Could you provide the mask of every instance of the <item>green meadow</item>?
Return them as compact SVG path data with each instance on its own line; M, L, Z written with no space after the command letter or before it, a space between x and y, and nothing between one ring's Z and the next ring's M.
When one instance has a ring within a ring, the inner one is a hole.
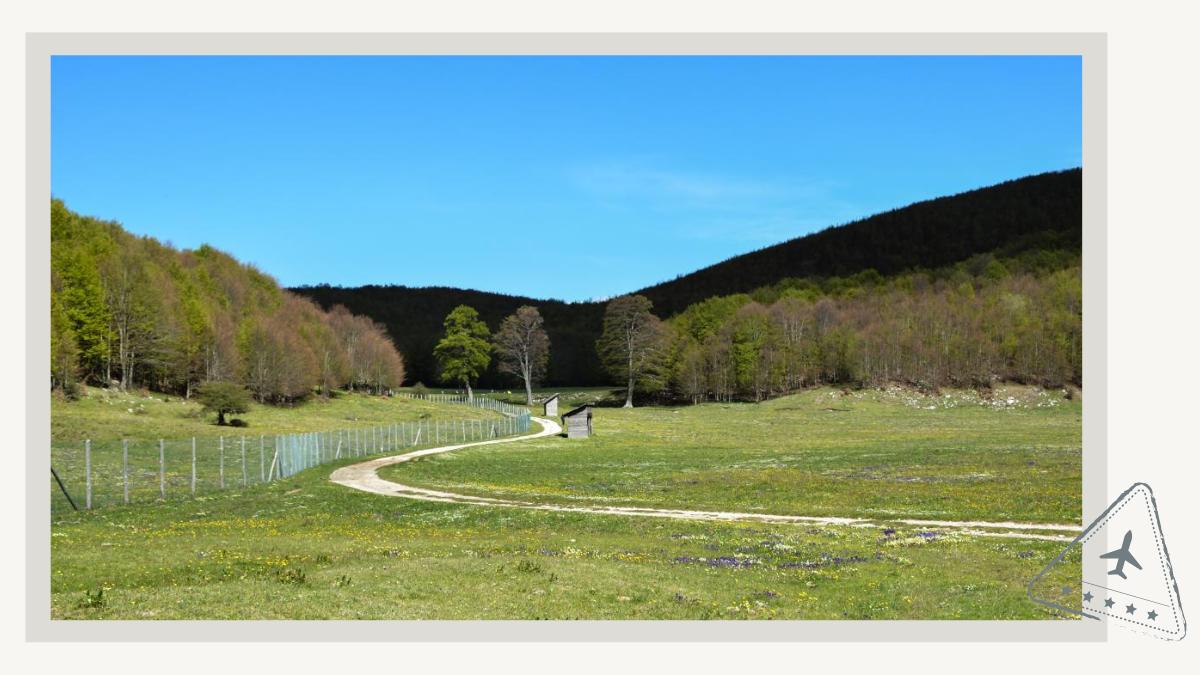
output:
M516 445L488 446L429 457L384 469L384 476L403 483L467 494L556 503L592 503L616 506L679 508L823 516L1079 523L1081 498L1081 400L1067 400L1062 391L1009 386L993 390L988 397L967 390L925 395L901 388L848 391L820 388L762 403L710 403L694 406L633 408L595 407L595 437L567 442L559 438L540 439Z
M391 479L477 494L514 495L549 502L643 505L823 515L867 515L881 523L868 527L697 522L430 503L363 493L329 483L328 476L344 459L277 482L182 499L80 512L57 510L51 518L52 616L67 619L488 619L1038 619L1058 616L1025 598L1025 585L1065 546L1062 542L969 536L934 527L887 525L888 516L1065 522L1079 521L1080 404L1057 393L1015 387L984 398L966 391L927 397L905 390L847 392L822 388L762 404L712 404L689 408L597 408L595 438L579 442L556 437L439 454L387 470ZM460 406L440 406L450 416L473 412Z
M231 416L246 422L246 427L217 426L214 414L205 414L195 401L156 392L80 387L82 394L79 400L69 401L57 396L51 398L51 440L54 445L80 444L86 439L103 442L123 439L155 440L188 438L195 436L282 434L390 424L430 418L447 419L494 419L495 413L465 406L448 406L427 401L369 395L361 392L340 392L328 399L313 398L291 405L266 405L252 403L248 413Z

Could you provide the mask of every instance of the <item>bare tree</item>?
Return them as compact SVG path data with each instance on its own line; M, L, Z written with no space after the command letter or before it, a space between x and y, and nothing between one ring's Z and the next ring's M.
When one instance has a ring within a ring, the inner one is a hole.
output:
M531 306L522 306L513 314L505 318L494 338L493 347L499 356L498 369L502 372L517 375L523 380L526 392L527 405L533 405L532 387L544 377L549 354L550 343L543 326L543 319L537 309Z
M660 383L666 354L668 328L650 312L652 303L642 295L620 296L607 304L603 325L603 333L597 344L597 349L604 364L615 377L622 377L627 383L627 395L624 407L632 409L634 387L641 383L644 388L651 388Z
M134 372L140 356L144 355L153 336L153 315L149 300L152 290L144 268L144 261L139 245L135 244L119 251L101 266L101 274L104 280L105 297L111 319L111 329L117 340L117 359L121 372L120 389L129 390L134 384Z

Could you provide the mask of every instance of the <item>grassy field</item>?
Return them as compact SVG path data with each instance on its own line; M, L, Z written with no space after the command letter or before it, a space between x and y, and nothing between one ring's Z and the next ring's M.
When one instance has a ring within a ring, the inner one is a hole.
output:
M1054 541L973 538L934 528L813 526L685 522L418 502L357 492L328 482L334 463L279 482L183 501L55 514L52 527L52 615L58 618L225 618L230 619L315 618L747 618L1052 618L1056 615L1025 598L1025 586L1064 546ZM545 439L439 455L395 469L406 482L555 499L791 512L834 510L1062 521L1079 520L1079 403L1021 389L985 404L959 393L938 401L901 391L852 394L819 390L760 405L598 410L594 440ZM736 428L744 435L739 442L721 440Z
M1081 516L1081 403L1054 392L1018 387L995 391L989 400L969 391L925 396L903 389L844 392L821 388L759 404L709 404L672 408L595 408L595 437L568 443L559 438L465 450L386 468L382 475L409 484L468 494L547 502L726 510L800 515L1079 523Z
M133 503L160 499L159 442L162 438L164 473L162 490L167 498L190 499L193 438L196 450L197 494L226 488L233 484L266 482L277 434L322 432L322 454L343 449L356 455L393 445L428 447L441 438L432 433L414 437L417 423L431 430L472 421L498 421L502 416L490 410L425 400L342 392L328 400L314 399L291 406L254 405L241 419L248 421L248 427L221 426L195 402L155 393L91 389L78 401L52 400L52 432L51 465L76 503L84 503L86 490L84 440L90 440L94 507L123 502L125 461L123 438L128 441L129 491ZM51 511L57 513L71 506L50 476Z
M388 424L429 418L448 419L491 419L496 415L488 411L460 406L447 406L420 400L344 392L326 400L315 398L290 406L252 404L248 413L235 416L249 424L244 428L218 427L213 414L205 414L194 400L152 392L132 392L86 387L78 401L67 401L55 396L51 404L51 441L56 445L77 444L86 439L102 442L123 439L140 439L212 437L222 434L277 434L319 431L352 427Z
M326 468L283 482L192 502L171 502L153 507L113 508L60 518L52 526L52 615L58 618L220 618L224 619L479 618L732 618L1049 618L1053 615L1025 598L1024 586L1063 546L1055 542L971 539L934 530L695 523L551 513L427 503L369 495L328 483Z

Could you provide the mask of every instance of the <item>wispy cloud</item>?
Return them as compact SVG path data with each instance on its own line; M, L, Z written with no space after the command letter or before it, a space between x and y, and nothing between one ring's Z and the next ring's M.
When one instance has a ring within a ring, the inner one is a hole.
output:
M827 192L831 187L828 181L782 180L766 180L728 175L665 169L637 163L607 163L576 167L569 174L578 187L603 197L649 198L696 205L715 202L814 197Z
M724 218L679 228L680 235L688 239L743 243L750 245L767 245L781 242L822 229L838 222L832 222L828 219L792 217L786 214L762 216L747 216L743 218L726 219Z
M755 177L665 169L646 162L596 164L573 168L568 177L577 188L593 195L601 207L625 213L653 214L661 227L669 227L682 239L723 241L745 245L761 245L779 242L849 219L858 213L855 206L837 198L837 186L833 181L786 177Z

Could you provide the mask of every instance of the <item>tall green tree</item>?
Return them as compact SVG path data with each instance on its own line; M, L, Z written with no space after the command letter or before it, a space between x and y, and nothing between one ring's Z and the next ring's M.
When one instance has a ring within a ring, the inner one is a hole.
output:
M55 270L62 282L60 297L65 315L76 339L79 349L79 357L85 373L99 379L107 386L111 376L111 346L110 315L105 300L105 293L94 259L78 251L66 251L55 260Z
M537 308L530 306L521 306L511 315L505 318L495 336L494 348L499 358L499 371L516 375L522 379L526 393L527 405L533 405L532 387L544 377L549 357L550 341L543 327L544 321Z
M444 323L445 335L436 346L434 352L440 368L442 378L446 383L461 384L466 388L468 400L473 400L473 391L470 384L486 370L491 360L491 345L489 341L490 331L474 308L464 305L459 305L446 316Z
M51 296L51 328L50 332L51 344L51 386L60 390L70 398L75 394L79 351L73 328L66 312L58 290L52 285ZM52 284L55 280L52 274Z
M661 385L669 339L668 328L651 312L652 306L651 301L641 295L629 295L616 298L607 304L603 324L603 332L597 343L597 350L602 361L613 376L622 379L626 385L626 399L624 407L632 409L634 389L640 385L645 389L654 389Z

